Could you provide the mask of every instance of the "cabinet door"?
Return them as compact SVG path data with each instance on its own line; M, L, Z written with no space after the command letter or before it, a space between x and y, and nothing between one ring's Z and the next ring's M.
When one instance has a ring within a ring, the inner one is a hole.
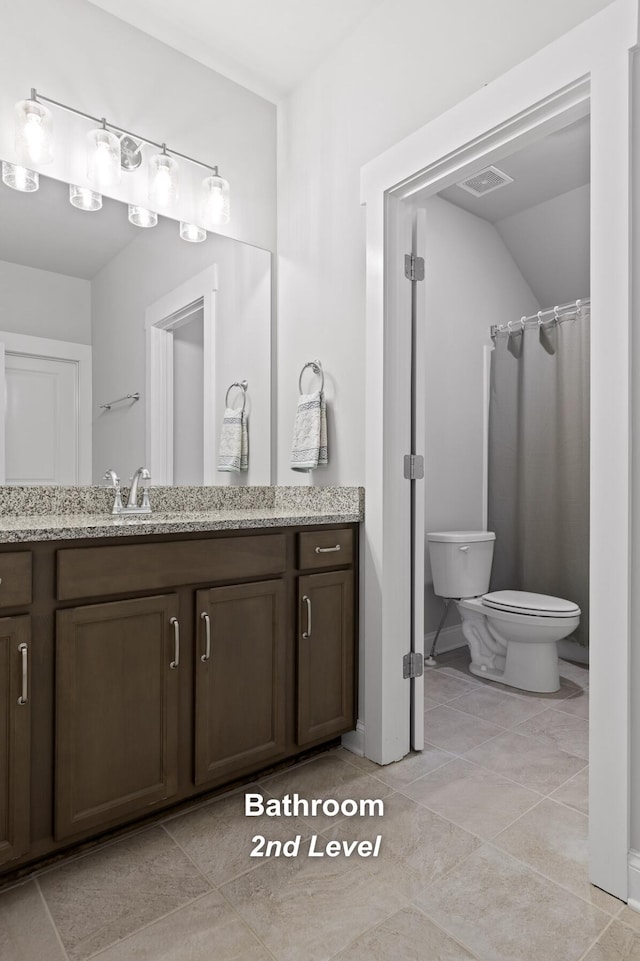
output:
M298 744L302 745L329 738L353 729L355 725L354 709L355 699L354 652L355 647L354 624L353 572L349 570L303 576L299 577L298 632Z
M284 583L279 580L197 591L197 609L198 639L196 651L196 685L195 780L197 784L227 779L236 772L265 763L284 751L286 738L285 702L286 644L284 621Z
M178 750L178 716L179 632L177 595L173 594L80 607L57 612L56 665L56 838L62 838L107 825L130 814L138 814L177 792Z
M31 650L30 641L30 620L28 616L0 618L0 864L4 864L26 853L29 847L30 795L30 735L31 693L29 679Z

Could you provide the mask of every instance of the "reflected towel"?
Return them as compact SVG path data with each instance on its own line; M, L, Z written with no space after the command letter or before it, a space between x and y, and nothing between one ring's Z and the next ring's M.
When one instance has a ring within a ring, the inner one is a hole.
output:
M328 464L327 431L326 405L322 391L317 391L310 394L300 394L295 418L290 468L303 473Z
M224 414L220 443L218 461L218 472L239 472L248 470L248 432L247 419L244 411L227 408Z

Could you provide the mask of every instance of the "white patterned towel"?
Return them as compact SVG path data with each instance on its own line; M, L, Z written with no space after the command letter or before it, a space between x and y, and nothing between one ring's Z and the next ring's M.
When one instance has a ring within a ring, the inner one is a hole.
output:
M303 394L299 397L294 426L290 469L306 472L328 464L326 405L323 392L317 391L310 394Z
M226 408L224 416L220 442L218 461L218 472L239 472L248 470L248 430L246 414L242 411L230 408Z

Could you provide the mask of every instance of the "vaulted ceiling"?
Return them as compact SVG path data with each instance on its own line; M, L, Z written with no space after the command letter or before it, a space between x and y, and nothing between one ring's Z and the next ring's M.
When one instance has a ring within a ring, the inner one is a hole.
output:
M259 94L276 102L300 83L382 0L245 0L238 2L214 0L130 0L89 0L94 4Z

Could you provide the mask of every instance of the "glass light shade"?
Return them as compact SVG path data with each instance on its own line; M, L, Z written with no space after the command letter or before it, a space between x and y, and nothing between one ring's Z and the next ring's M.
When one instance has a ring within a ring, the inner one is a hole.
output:
M204 179L202 183L201 214L204 222L213 226L220 226L228 223L230 219L230 190L228 181L216 175L211 175Z
M156 226L158 221L158 217L157 213L141 206L128 204L128 220L135 226L143 228L148 228Z
M120 140L113 132L103 128L96 128L87 133L87 176L91 184L100 189L118 184L121 177Z
M205 229L196 225L182 222L180 224L180 236L183 240L194 243L206 241L207 233Z
M39 174L24 167L4 161L2 163L2 181L9 187L24 192L32 192L38 190L39 186Z
M26 165L42 165L51 162L53 158L53 127L51 114L47 107L35 100L20 100L15 106L15 147L19 160Z
M179 167L177 162L171 157L164 153L160 153L151 156L149 163L149 189L148 194L154 208L165 208L174 203L178 197Z
M69 184L69 195L70 203L76 208L87 211L96 211L102 209L102 198L101 194L94 191L87 187Z

